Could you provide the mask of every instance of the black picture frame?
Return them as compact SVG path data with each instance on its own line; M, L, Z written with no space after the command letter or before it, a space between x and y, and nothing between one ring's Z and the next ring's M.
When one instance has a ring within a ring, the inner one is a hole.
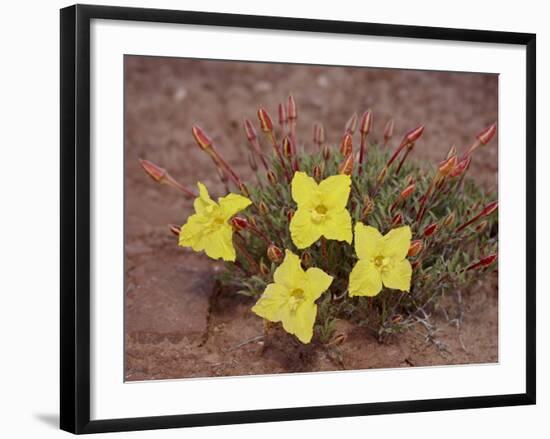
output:
M60 427L75 434L276 421L446 410L536 404L536 323L535 319L536 293L536 186L536 38L535 34L321 20L135 8L77 5L60 10L60 69L61 109L60 113L61 149L61 219L60 360ZM525 393L501 395L293 408L116 419L90 420L90 141L90 23L92 19L120 20L298 31L473 42L512 44L526 46L526 145L527 149L526 240L526 358Z

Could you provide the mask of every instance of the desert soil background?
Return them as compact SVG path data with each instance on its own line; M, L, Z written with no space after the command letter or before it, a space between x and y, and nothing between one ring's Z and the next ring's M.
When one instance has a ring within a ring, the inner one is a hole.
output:
M434 163L442 159L453 143L461 151L468 147L477 133L498 118L498 77L494 75L359 68L345 68L226 62L126 56L125 64L125 380L138 380L332 370L494 362L498 360L498 289L495 275L463 295L464 317L459 329L441 314L434 315L439 327L435 344L426 340L420 329L381 343L364 329L351 327L342 322L337 325L337 332L345 335L345 342L328 346L311 345L302 346L274 333L267 345L259 338L263 332L262 320L249 311L253 299L215 291L214 276L220 266L202 255L177 247L177 239L168 232L168 223L182 224L192 211L192 204L170 188L154 184L139 167L138 158L146 158L163 166L180 181L192 187L199 179L217 194L222 194L223 188L208 157L197 148L191 135L191 124L198 123L213 137L223 155L240 174L249 176L242 120L246 117L256 122L256 109L263 105L275 117L277 105L293 92L298 104L298 136L311 148L312 122L323 121L329 142L338 143L345 123L352 113L372 108L375 114L372 141L382 138L383 126L390 116L395 119L395 137L389 147L394 147L404 132L420 124L426 124L426 131L413 152L413 158ZM497 191L498 138L476 154L470 172L486 189Z

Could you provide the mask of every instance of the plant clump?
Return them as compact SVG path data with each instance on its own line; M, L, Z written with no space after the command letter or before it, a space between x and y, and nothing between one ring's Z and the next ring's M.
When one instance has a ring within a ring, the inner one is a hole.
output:
M170 225L171 231L179 237L179 245L225 261L226 269L221 276L221 283L237 292L254 298L253 312L268 322L280 322L284 330L305 344L314 339L326 344L334 338L334 320L345 319L373 331L381 338L402 332L421 321L429 329L429 316L445 295L464 290L496 268L498 233L497 202L467 175L474 153L490 142L496 132L496 123L484 129L462 154L453 145L439 163L427 168L407 158L420 140L425 128L420 126L406 132L395 148L390 148L395 129L393 118L385 122L382 145L368 142L373 126L373 112L367 109L360 118L355 113L348 121L338 145L327 144L323 124L314 124L310 147L296 138L297 110L295 99L291 95L286 103L278 106L278 127L264 108L257 110L260 135L251 121L245 119L244 127L254 179L244 182L223 158L210 137L199 126L193 126L192 133L197 144L212 160L228 193L215 202L202 182L197 184L198 193L181 184L163 169L147 160L141 160L142 167L155 181L172 186L193 200L195 213L181 226Z

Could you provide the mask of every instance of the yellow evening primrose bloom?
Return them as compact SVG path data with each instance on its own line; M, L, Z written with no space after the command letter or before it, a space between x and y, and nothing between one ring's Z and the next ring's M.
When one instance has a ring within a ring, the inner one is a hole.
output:
M291 183L292 197L297 204L297 209L290 223L291 239L299 249L307 248L322 236L332 240L345 241L351 244L352 238L352 230L351 217L346 208L350 191L351 179L349 175L337 175L329 177L317 184L314 179L303 172L296 172Z
M287 249L283 263L274 272L274 283L269 284L258 301L251 310L261 317L272 322L281 322L285 331L296 336L305 345L311 341L317 312L317 306L315 302L331 285L333 278L322 270L318 268L309 268L306 272L302 269L299 257Z
M350 273L349 284L349 296L376 296L381 290L383 285L388 288L404 291L410 291L412 272L411 263L406 259L412 236L409 225L393 229L383 236L376 228L358 222L355 227L355 249L359 260Z
M226 261L235 261L236 255L232 240L232 227L228 222L231 217L251 204L249 199L240 195L231 193L224 197L219 198L217 203L211 199L204 184L198 182L199 196L194 202L195 214L191 215L181 229L179 236L179 245L183 247L191 247L195 252L203 251L212 259L222 259Z

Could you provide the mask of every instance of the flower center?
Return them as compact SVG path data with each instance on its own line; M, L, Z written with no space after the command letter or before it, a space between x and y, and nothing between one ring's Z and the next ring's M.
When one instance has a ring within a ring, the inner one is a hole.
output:
M293 290L290 294L289 301L289 305L291 312L295 312L300 304L305 300L305 294L303 290L299 288Z
M313 209L312 214L312 220L317 223L323 221L325 218L328 211L327 207L325 205L321 204L320 204Z
M375 266L378 270L383 271L387 269L390 263L390 258L386 257L382 255L378 255L373 258L373 262Z

